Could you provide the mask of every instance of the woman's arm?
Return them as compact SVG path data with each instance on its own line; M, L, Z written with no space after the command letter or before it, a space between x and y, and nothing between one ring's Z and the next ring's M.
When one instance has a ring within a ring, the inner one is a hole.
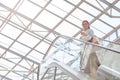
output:
M86 32L82 31L79 33L83 36L88 36L88 34Z
M94 33L92 29L90 29L86 31L89 36L94 37L95 37Z

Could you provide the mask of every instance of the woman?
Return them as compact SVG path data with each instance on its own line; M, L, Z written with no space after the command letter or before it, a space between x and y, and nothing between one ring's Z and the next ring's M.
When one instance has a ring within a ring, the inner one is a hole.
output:
M85 50L81 57L81 69L83 69L85 73L89 73L88 74L92 76L90 77L96 78L97 77L96 72L96 71L100 64L98 59L96 55L96 50L93 49L97 49L96 48L90 45L88 45L84 47L84 51ZM83 39L82 40L90 42L95 44L99 44L99 41L94 34L93 30L91 28L90 30L89 22L86 20L85 20L82 22L83 30L79 33L83 36L79 39Z
M79 33L83 36L79 39L81 39L85 41L91 42L97 44L99 44L99 41L94 34L93 30L91 28L90 30L89 22L86 20L85 20L82 22L83 30Z

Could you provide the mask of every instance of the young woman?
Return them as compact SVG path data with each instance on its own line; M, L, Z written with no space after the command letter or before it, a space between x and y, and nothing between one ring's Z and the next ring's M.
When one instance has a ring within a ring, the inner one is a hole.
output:
M96 78L97 76L96 71L100 64L98 59L96 55L96 50L93 50L97 48L94 47L89 45L84 47L85 49L83 50L85 50L81 57L81 69L83 69L85 73L88 73L91 77ZM79 33L83 36L79 39L83 39L82 40L90 42L95 44L99 44L99 40L97 38L94 34L93 30L91 29L90 28L89 22L86 20L85 20L82 22L83 30Z
M79 33L83 36L79 39L81 39L85 41L91 42L97 44L99 44L99 41L94 34L93 30L91 29L90 28L89 22L86 20L85 20L82 22L83 30Z

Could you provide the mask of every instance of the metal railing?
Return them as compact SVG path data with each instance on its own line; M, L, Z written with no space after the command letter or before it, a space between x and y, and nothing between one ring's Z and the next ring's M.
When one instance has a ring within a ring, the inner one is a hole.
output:
M48 79L52 80L50 79L57 80L59 80L59 79L57 79L57 76L62 76L61 75L64 77L62 78L67 78L65 77L66 74L68 78L66 79L62 79L61 77L60 78L60 80L67 80L69 79L70 80L92 80L89 76L84 73L80 72L79 73L75 71L68 66L63 63L58 62L54 62L49 65L47 70L46 71L43 75L41 79L42 80L47 80L45 79L50 80ZM60 69L61 71L61 72L57 70ZM50 69L52 68L55 68L51 70ZM50 72L53 72L53 74L51 73ZM57 73L57 71L58 71L58 72ZM58 73L59 73L59 74L58 75ZM48 75L47 76L47 74L48 74ZM52 74L52 75L51 76L51 74ZM49 70L50 70L50 71L49 71ZM63 75L64 75L64 76L63 76Z
M62 36L59 36L54 39L46 53L46 57L44 57L44 62L48 64L52 63L54 61L60 62L68 66L72 69L77 72L81 72L82 71L81 66L81 60L85 58L83 56L82 58L80 57L84 54L88 54L92 52L91 51L95 52L98 56L98 57L102 57L103 60L104 58L103 63L101 59L100 58L101 64L102 65L106 66L108 67L115 71L119 70L117 71L120 72L120 69L116 68L116 66L119 66L120 68L120 65L118 63L120 60L120 52L110 48L106 46L107 47L104 47L100 45L95 44L87 42L77 39L74 39L76 38L60 35ZM111 57L110 58L110 59L107 58ZM113 64L115 65L110 65ZM117 64L116 62L117 60ZM107 61L109 62L106 62Z
M112 68L116 70L119 70L120 72L120 70L115 67L116 66L120 66L120 65L116 64L116 61L120 61L120 52L109 48L108 47L104 47L100 45L97 45L92 43L86 42L78 39L72 38L74 37L62 36L58 36L58 38L57 36L55 40L54 38L54 40L51 44L49 48L46 53L46 58L45 56L43 61L48 63L46 64L48 64L54 60L65 63L65 64L69 66L77 71L81 71L81 65L83 65L82 61L81 60L85 59L86 55L84 54L90 54L92 50L93 51L97 54L97 55L101 63L102 64L103 64ZM111 66L110 64L115 64ZM77 66L74 65L78 64L77 65ZM108 58L104 58L107 57L108 57ZM108 61L109 59L109 62L106 61ZM117 59L119 60L116 60ZM110 59L109 58L110 57Z
M76 39L76 38L63 35L59 35L59 36L55 38L52 42L50 46L45 54L45 56L43 58L44 60L47 55L49 51L55 42L56 41L60 38L60 37L70 39L68 40L73 40L73 39L77 41L84 42L85 44L89 44L90 45L95 46L108 50L115 52L119 54L120 54L120 52L116 50L112 49L111 50L108 46L108 49L106 45L106 47L101 46L103 45L98 45L88 42L82 41L84 40ZM117 43L105 40L101 40L104 41L109 42L114 44L118 44ZM119 43L118 45L120 45Z

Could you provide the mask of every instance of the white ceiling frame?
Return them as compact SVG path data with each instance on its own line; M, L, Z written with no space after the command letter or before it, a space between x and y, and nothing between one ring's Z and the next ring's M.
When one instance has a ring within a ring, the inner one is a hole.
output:
M120 9L118 7L114 6L111 8L111 13L106 12L106 16L107 15L112 18L120 18L120 16L118 16L112 15L112 8L118 11L119 13L120 11ZM105 0L99 0L102 2L106 4L106 5L110 5L112 4ZM118 1L120 0L116 0Z

